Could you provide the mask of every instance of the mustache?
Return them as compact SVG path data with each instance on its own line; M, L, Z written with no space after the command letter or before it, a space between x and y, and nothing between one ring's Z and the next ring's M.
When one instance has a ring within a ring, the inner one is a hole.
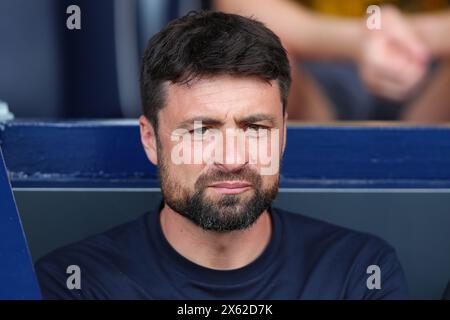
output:
M206 188L209 185L216 182L229 181L246 181L250 183L255 187L260 185L262 180L260 174L253 170L247 168L243 168L232 172L229 172L218 170L211 171L204 174L199 177L196 182L195 186L197 190Z

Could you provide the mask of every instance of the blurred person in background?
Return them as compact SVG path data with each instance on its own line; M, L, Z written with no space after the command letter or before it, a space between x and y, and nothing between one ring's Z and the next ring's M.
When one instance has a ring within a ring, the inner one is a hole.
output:
M214 9L254 17L262 21L279 35L288 53L292 65L293 87L288 108L290 119L317 121L344 120L386 120L401 119L414 122L434 122L450 120L450 61L450 19L449 0L421 1L379 1L299 0L216 0L211 4ZM380 5L381 28L370 30L367 26L366 10L371 5Z

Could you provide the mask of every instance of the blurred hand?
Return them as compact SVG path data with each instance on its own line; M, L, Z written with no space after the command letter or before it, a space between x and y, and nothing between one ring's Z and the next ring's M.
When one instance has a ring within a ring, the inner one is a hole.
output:
M371 30L365 28L364 38L361 44L361 51L357 62L360 75L367 87L373 94L394 100L402 100L408 97L421 82L427 73L429 59L429 55L425 46L415 33L412 27L399 10L392 6L384 6L381 10L381 30Z

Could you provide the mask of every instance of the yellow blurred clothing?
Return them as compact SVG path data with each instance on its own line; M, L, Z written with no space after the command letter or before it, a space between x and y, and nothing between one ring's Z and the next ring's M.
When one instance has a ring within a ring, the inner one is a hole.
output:
M441 10L450 7L450 0L292 0L302 4L313 10L318 12L337 16L358 17L365 15L367 7L371 5L377 5L392 4L407 13L427 12Z

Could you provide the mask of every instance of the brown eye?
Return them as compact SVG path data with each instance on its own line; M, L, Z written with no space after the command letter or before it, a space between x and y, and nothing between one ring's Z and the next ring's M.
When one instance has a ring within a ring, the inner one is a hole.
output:
M259 125L255 124L252 124L248 125L247 129L258 131L262 129L268 129L268 127L266 126Z
M188 131L192 134L198 135L202 135L206 134L209 129L208 127L199 127L201 128L196 128L190 131Z

